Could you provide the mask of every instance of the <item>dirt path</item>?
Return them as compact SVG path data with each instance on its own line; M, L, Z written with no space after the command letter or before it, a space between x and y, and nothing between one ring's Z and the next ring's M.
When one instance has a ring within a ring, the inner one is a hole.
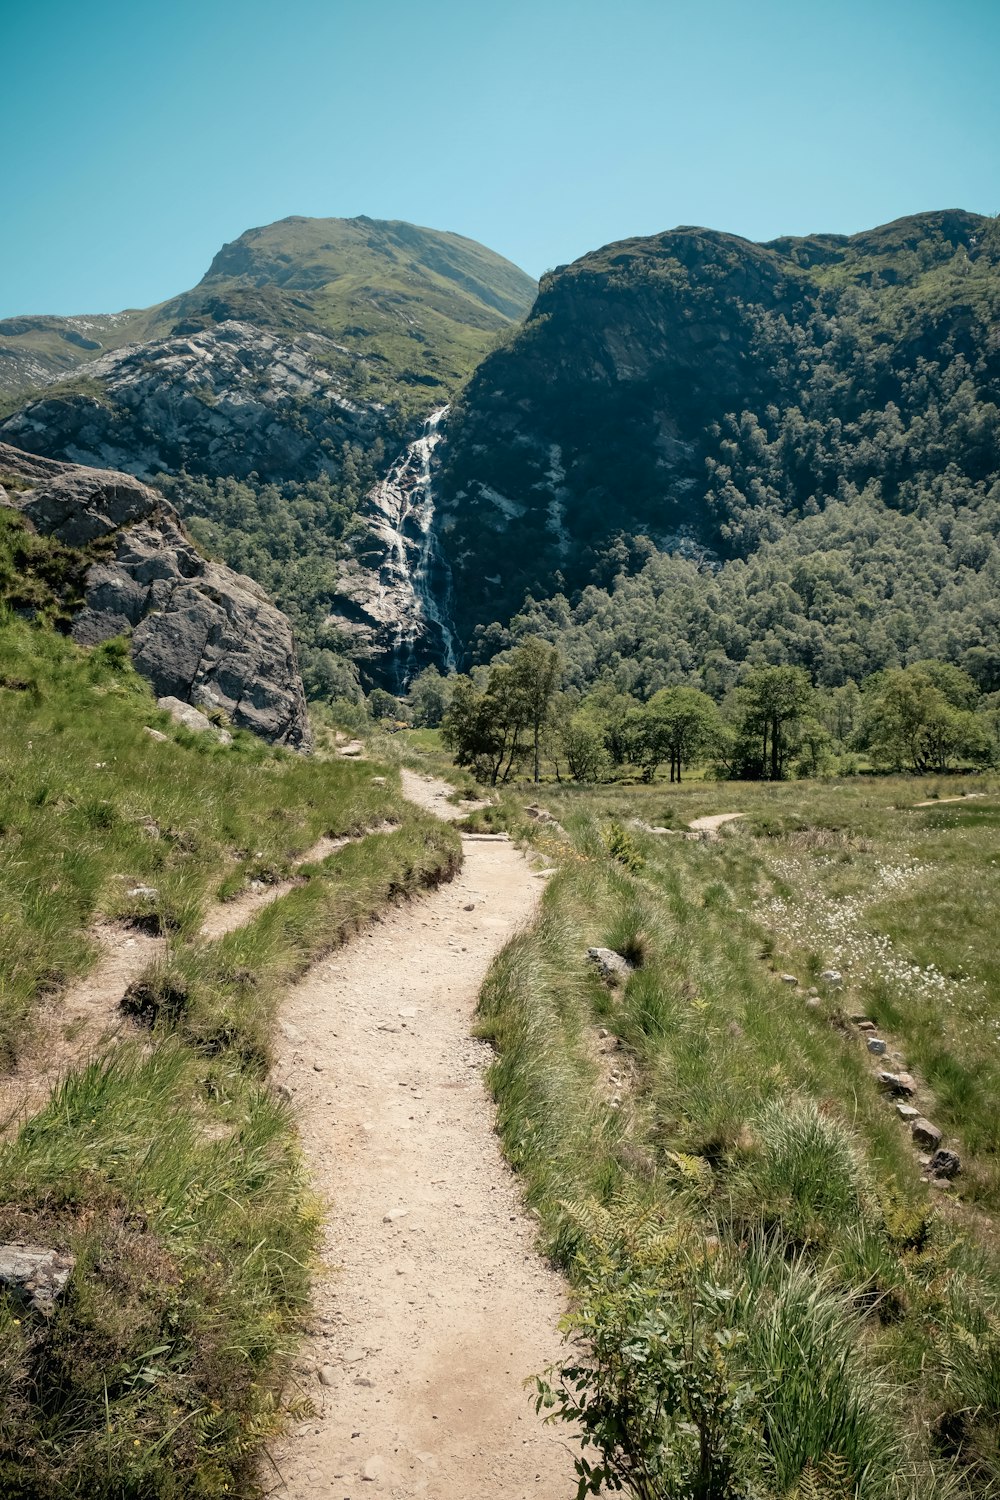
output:
M102 952L94 969L62 993L43 1003L34 1018L32 1038L13 1073L0 1076L0 1138L42 1108L64 1074L87 1063L123 1036L147 1036L146 1029L124 1016L118 1005L131 983L167 951L167 939L142 933L121 923L100 922L90 935ZM246 924L255 914L301 883L295 875L272 885L254 884L231 901L214 903L207 909L199 936L213 941ZM293 870L322 860L357 837L322 838L293 863ZM394 825L384 824L370 831L376 833L390 831Z
M987 794L980 792L973 792L947 797L924 799L911 806L918 808L931 807L946 803L954 803L972 799L983 798Z
M563 1287L534 1251L535 1231L493 1134L493 1111L481 1076L490 1051L470 1035L477 993L491 958L535 906L541 885L513 843L468 840L460 877L428 897L400 907L309 976L286 1001L276 1078L292 1091L312 1180L330 1206L311 1328L297 1376L318 1410L275 1452L270 1492L284 1500L356 1500L361 1494L436 1500L566 1500L575 1491L571 1456L560 1431L541 1425L522 1382L559 1353L557 1322L564 1308ZM463 812L446 801L449 788L403 773L406 795L447 818Z
M690 822L688 826L693 832L715 833L725 823L742 818L746 815L742 812L730 812L703 816Z

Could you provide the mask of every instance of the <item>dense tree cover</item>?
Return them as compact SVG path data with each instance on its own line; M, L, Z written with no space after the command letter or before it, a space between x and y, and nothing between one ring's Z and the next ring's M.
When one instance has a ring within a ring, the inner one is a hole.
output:
M356 443L346 443L339 456L338 472L302 482L264 483L258 479L210 478L190 475L160 476L156 482L181 513L192 535L209 553L258 581L293 621L304 681L308 695L316 699L360 698L358 671L351 657L351 639L329 622L344 559L366 528L360 512L365 495L384 469L387 456L381 439L366 450Z
M944 772L961 767L982 767L1000 762L1000 693L983 694L971 676L948 662L929 660L872 674L860 687L853 681L832 689L815 688L801 667L763 665L744 669L738 682L714 698L698 688L683 685L660 689L645 701L605 683L588 692L562 686L565 666L555 649L535 637L468 675L426 681L426 692L436 702L450 698L442 717L443 741L478 778L494 785L529 771L537 782L543 767L556 778L592 782L632 775L651 782L664 764L673 784L694 764L710 767L719 777L757 780L856 772L860 756L877 769ZM413 704L425 700L422 683Z
M506 631L497 624L480 633L476 652L484 660L526 634L542 635L557 643L566 661L569 682L580 688L606 677L621 690L648 695L664 686L687 683L717 694L734 683L743 664L801 665L818 685L831 687L930 656L962 666L986 692L1000 689L1000 479L981 495L978 508L929 508L926 514L901 515L870 494L832 502L822 514L805 518L750 557L713 568L647 547L639 570L622 569L609 588L588 587L572 602L562 593L543 601L528 600Z
M828 235L758 246L701 230L686 230L606 248L543 280L535 312L509 345L484 361L450 420L442 477L461 626L480 628L479 660L507 643L488 622L506 622L529 594L524 631L557 639L578 686L611 674L621 687L647 694L678 681L718 689L747 660L803 666L817 683L833 685L929 656L954 660L986 687L1000 688L1000 653L996 650L1000 559L1000 221L958 213L921 215L849 240Z

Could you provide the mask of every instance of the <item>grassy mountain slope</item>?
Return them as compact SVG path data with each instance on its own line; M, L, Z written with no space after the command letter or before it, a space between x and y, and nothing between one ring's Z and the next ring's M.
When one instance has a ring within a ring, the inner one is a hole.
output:
M470 239L401 222L362 218L314 219L295 217L249 231L221 250L197 287L148 310L81 318L21 317L0 322L0 394L20 405L29 388L81 369L101 354L128 344L166 338L178 325L189 329L233 319L288 336L305 333L324 334L342 347L328 351L328 360L368 397L422 410L449 397L474 367L498 331L529 310L536 284L511 263Z
M923 624L952 583L968 594L969 578L992 565L1000 475L1000 223L953 210L920 215L851 238L821 235L756 245L725 234L687 228L607 247L545 277L529 320L478 368L449 422L442 481L445 540L453 562L460 635L511 615L529 590L536 598L608 583L641 567L658 549L689 556L692 587L703 589L705 564L739 580L733 565L791 537L806 516L822 534L829 507L865 505L862 533L891 527L895 512L912 522L917 549L943 544L952 554L905 605ZM800 599L805 635L826 629L806 579ZM744 658L759 633L734 604L737 661ZM910 573L903 558L879 592L902 603ZM672 625L670 650L682 653L689 621ZM970 648L989 625L983 617L966 632ZM864 664L869 671L887 662L897 643ZM858 599L849 631L857 634L866 603ZM820 534L808 550L821 554L835 544Z

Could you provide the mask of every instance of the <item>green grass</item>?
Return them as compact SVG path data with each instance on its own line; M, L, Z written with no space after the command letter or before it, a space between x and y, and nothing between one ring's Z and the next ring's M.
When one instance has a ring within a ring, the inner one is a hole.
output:
M990 933L980 930L973 895L993 823L981 804L960 805L954 825L944 806L924 813L908 805L927 794L925 783L861 780L771 787L693 783L681 789L545 787L539 797L569 832L535 928L516 937L495 961L480 998L481 1027L498 1054L491 1070L499 1128L546 1245L574 1275L582 1253L594 1251L584 1217L569 1205L630 1203L629 1215L654 1212L669 1232L719 1246L715 1280L728 1289L736 1335L733 1375L756 1390L767 1495L987 1495L1000 1485L1000 1455L994 1443L1000 1261L991 1224L964 1215L919 1181L922 1171L903 1125L878 1092L869 1057L843 1014L873 1004L867 968L853 973L845 990L827 989L816 1009L805 1006L805 984L838 955L815 944L809 914L819 899L846 902L859 933L858 954L878 952L875 935L891 938L877 872L901 868L920 851L918 877L931 892L951 893L951 941L977 953L975 973L987 974ZM714 844L647 835L629 819L679 825L707 811L746 810L750 816ZM588 947L611 946L638 965L625 986L610 989L588 965ZM993 1168L974 1146L960 1146L969 1170L957 1181L959 1193L984 1199ZM910 1017L893 1036L919 1066L920 1017ZM960 1032L941 1026L936 1042L961 1077ZM968 1043L991 1079L992 1030ZM768 930L776 899L788 903L781 930ZM893 926L894 955L908 955L902 927ZM794 968L804 985L784 986L777 971ZM826 1473L847 1488L816 1488ZM888 874L893 900L908 901Z
M223 1059L207 1067L180 1046L161 1046L148 1057L133 1046L66 1079L49 1104L2 1153L0 1236L56 1245L77 1257L70 1286L48 1321L3 1299L0 1308L0 1491L11 1500L51 1500L68 1495L104 1497L249 1495L258 1445L277 1428L282 1382L307 1296L309 1265L316 1241L319 1216L304 1179L290 1119L283 1104Z
M246 733L237 734L231 750L172 726L128 664L127 655L113 645L86 654L61 637L8 618L0 627L6 686L0 686L0 910L4 936L4 961L0 976L0 1060L12 1061L26 1038L34 1000L84 972L95 957L88 933L96 916L153 922L165 931L193 935L205 906L221 890L230 895L250 880L277 880L321 834L351 834L400 815L400 799L392 782L373 782L373 765L331 764L269 750ZM152 902L128 895L139 885L157 890ZM168 743L156 742L144 731L148 725L168 734Z
M255 1495L261 1449L289 1410L282 1391L306 1303L320 1216L304 1175L291 1114L266 1084L272 1029L284 990L298 975L391 901L450 877L461 859L458 834L405 803L391 767L290 755L238 733L229 749L172 726L133 671L120 641L87 653L44 625L31 626L8 611L0 617L0 932L0 1065L8 1069L25 1046L39 997L54 999L96 960L92 929L99 917L156 926L167 935L167 957L129 993L153 1026L152 1038L126 1043L67 1077L43 1110L0 1146L0 1238L53 1246L77 1257L69 1286L49 1318L0 1295L0 1493L10 1500L146 1500ZM298 866L299 882L243 928L212 944L197 938L206 904L235 894L250 880L279 881L322 834L358 837L320 864ZM129 894L139 884L156 889L151 901ZM168 735L154 742L146 725ZM389 822L395 831L364 833Z

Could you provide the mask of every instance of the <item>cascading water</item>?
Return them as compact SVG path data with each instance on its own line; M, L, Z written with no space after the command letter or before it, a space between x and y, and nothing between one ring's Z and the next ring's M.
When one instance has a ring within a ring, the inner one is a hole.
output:
M435 529L435 503L432 474L432 454L441 437L440 425L448 406L433 411L425 421L422 434L402 452L372 496L377 516L376 528L387 550L379 574L379 595L386 613L394 616L390 671L395 691L402 692L421 666L435 660L447 670L455 670L457 663L454 635L447 617L452 578Z

